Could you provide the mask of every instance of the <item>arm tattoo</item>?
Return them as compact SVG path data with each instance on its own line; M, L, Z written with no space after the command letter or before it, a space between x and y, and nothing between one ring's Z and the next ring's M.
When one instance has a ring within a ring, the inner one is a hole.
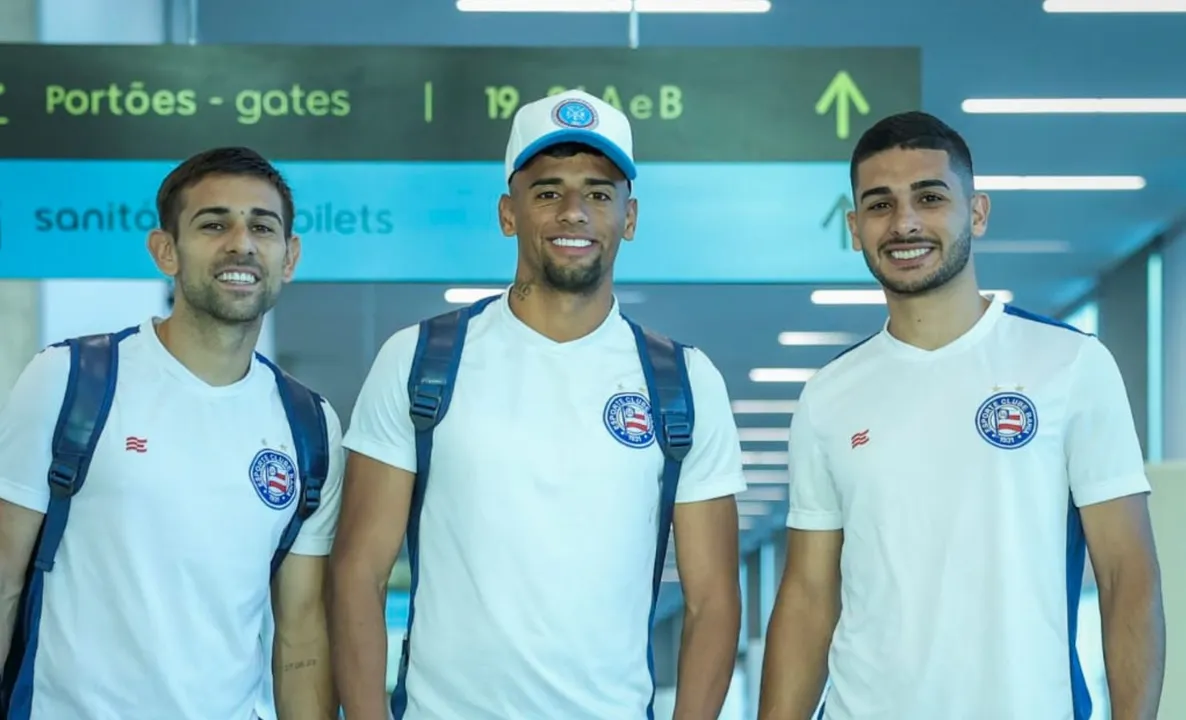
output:
M317 658L309 658L285 664L281 667L283 672L288 672L312 667L317 665Z

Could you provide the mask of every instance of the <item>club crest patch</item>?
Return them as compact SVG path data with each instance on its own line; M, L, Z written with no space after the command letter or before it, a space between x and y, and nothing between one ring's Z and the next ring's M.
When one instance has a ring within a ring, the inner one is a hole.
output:
M604 424L613 437L624 445L634 448L645 448L651 445L655 440L654 424L650 403L644 395L636 392L622 392L611 396L603 411Z
M595 109L587 102L577 99L569 99L558 104L554 109L552 114L553 120L558 126L582 130L591 130L598 124L598 117Z
M978 409L976 419L977 429L981 437L990 444L1000 449L1018 449L1030 442L1036 434L1038 426L1038 417L1034 405L1026 396L1016 392L999 392L989 397Z
M296 496L297 486L297 474L295 464L288 455L272 449L265 449L258 452L251 464L249 473L252 484L261 500L269 507L278 510L288 507Z

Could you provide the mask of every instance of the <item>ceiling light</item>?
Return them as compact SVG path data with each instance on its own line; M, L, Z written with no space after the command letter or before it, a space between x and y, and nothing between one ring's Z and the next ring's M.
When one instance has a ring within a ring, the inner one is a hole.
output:
M779 334L778 341L781 345L788 346L846 346L856 342L860 339L859 334L843 332L797 332L787 331Z
M1080 114L1084 113L1133 114L1186 113L1186 98L997 98L993 99L965 99L962 104L963 112L971 114Z
M743 470L743 474L747 485L751 486L758 485L786 485L788 482L788 474L786 470Z
M1142 190L1146 185L1145 178L1138 176L976 176L975 181L975 189L979 191L1002 191L1019 190L1042 191L1123 191Z
M746 427L738 429L739 438L741 442L780 442L784 443L789 442L789 427Z
M731 402L733 414L794 414L798 402L794 400L734 400Z
M1046 0L1043 4L1043 10L1049 13L1186 13L1186 0Z
M450 288L445 291L444 296L445 301L452 304L470 304L478 301L490 296L499 294L503 292L505 288Z
M786 500L786 488L763 486L758 487L749 487L739 495L739 499L760 502L781 502ZM785 480L787 474L775 472Z
M785 452L741 452L743 465L756 466L783 466L787 465L789 458L789 453Z
M1066 253L1071 251L1071 242L1059 240L976 240L974 245L975 253L980 254L1045 254Z
M456 7L461 12L556 13L629 13L633 10L639 13L707 13L714 14L733 13L767 13L771 8L771 0L636 0L632 7L632 0L457 0Z
M811 293L811 303L819 305L885 305L884 291L880 289L869 289L865 290L816 290ZM987 296L999 296L1002 301L1007 303L1013 301L1013 294L1007 290L985 290L981 293Z
M818 370L811 368L754 368L749 371L749 377L752 382L765 383L802 383L808 381Z
M451 304L471 304L493 295L498 295L504 292L506 288L485 288L460 287L447 289L444 294L444 300ZM620 304L638 304L644 302L646 297L641 291L621 290L614 294Z

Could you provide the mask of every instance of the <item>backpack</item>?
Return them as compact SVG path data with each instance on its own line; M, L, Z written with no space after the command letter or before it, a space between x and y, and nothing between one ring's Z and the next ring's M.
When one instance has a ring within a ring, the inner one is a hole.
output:
M50 347L69 347L70 357L69 375L52 442L52 459L48 474L51 495L35 550L29 564L0 689L0 718L25 717L30 710L32 661L35 655L45 573L52 571L56 553L64 534L73 496L82 490L94 452L114 400L118 374L118 343L138 331L136 326L117 333L86 336L60 342ZM297 509L283 532L270 566L273 577L292 546L304 521L319 507L321 490L328 473L329 453L326 420L319 396L258 353L255 357L272 371L292 433L300 486Z
M429 477L434 431L448 411L461 360L469 320L483 311L497 296L491 296L466 307L422 321L408 381L411 418L415 429L416 472L406 533L406 545L412 571L413 600L409 606L396 689L391 698L391 707L395 718L402 718L407 706L406 679L409 663L410 632L415 611L414 592L418 582L419 523ZM652 582L652 624L664 568L681 466L692 446L694 419L693 397L684 354L687 347L641 326L623 315L634 335L652 409L652 421L657 441L665 457L661 475L658 532ZM653 650L648 646L648 666L654 668Z

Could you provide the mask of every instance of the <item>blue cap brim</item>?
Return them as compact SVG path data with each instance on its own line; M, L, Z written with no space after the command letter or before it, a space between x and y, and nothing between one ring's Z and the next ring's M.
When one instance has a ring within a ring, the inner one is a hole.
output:
M604 153L622 172L628 180L634 181L638 173L634 163L622 149L602 135L592 131L575 129L564 129L547 134L529 145L516 157L513 167L517 172L534 157L549 147L565 143L577 143L589 146Z

